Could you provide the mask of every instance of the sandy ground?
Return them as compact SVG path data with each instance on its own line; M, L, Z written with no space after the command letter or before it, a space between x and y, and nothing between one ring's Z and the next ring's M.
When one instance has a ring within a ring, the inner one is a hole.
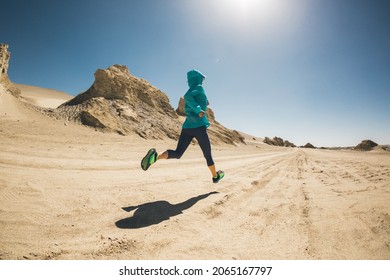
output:
M150 146L160 150L176 147L173 141L149 141L134 137L100 133L88 128L47 118L24 108L23 103L15 102L13 97L1 94L0 104L0 259L275 259L390 259L390 152L367 152L318 150L293 148L277 148L253 141L248 145L233 146L213 146L213 154L218 168L226 171L226 177L219 184L213 184L198 145L191 146L182 159L157 162L145 173L140 167L140 161Z

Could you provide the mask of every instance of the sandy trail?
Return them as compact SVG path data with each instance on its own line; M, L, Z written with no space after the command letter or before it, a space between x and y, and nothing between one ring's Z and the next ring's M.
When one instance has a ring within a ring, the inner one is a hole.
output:
M0 259L390 259L390 158L389 153L367 153L268 147L264 145L251 145L238 147L214 146L214 155L217 166L226 172L226 178L218 184L213 184L198 146L191 146L181 160L160 161L146 172L140 170L139 163L149 147L155 146L159 151L175 147L175 142L149 141L97 132L87 128L39 118L19 120L2 115L0 142Z

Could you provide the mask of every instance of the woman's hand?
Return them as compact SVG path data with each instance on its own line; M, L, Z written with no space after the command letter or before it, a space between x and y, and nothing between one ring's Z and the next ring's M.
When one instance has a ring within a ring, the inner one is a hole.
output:
M203 111L201 111L198 116L201 118L205 115L205 112Z

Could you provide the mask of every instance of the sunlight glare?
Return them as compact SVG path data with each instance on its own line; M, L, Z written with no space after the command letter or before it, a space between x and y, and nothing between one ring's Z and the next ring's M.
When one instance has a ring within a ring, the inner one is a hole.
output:
M243 25L252 24L269 24L273 22L279 18L282 12L283 4L281 0L219 0L218 4L222 14L227 21L232 21L231 23Z

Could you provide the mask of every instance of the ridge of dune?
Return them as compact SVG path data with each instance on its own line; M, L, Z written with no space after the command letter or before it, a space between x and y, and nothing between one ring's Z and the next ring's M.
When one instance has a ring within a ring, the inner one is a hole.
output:
M27 102L36 106L47 108L57 108L57 107L75 97L71 95L62 91L35 86L28 85L22 84L15 84L16 87L21 91L20 95L23 101Z

